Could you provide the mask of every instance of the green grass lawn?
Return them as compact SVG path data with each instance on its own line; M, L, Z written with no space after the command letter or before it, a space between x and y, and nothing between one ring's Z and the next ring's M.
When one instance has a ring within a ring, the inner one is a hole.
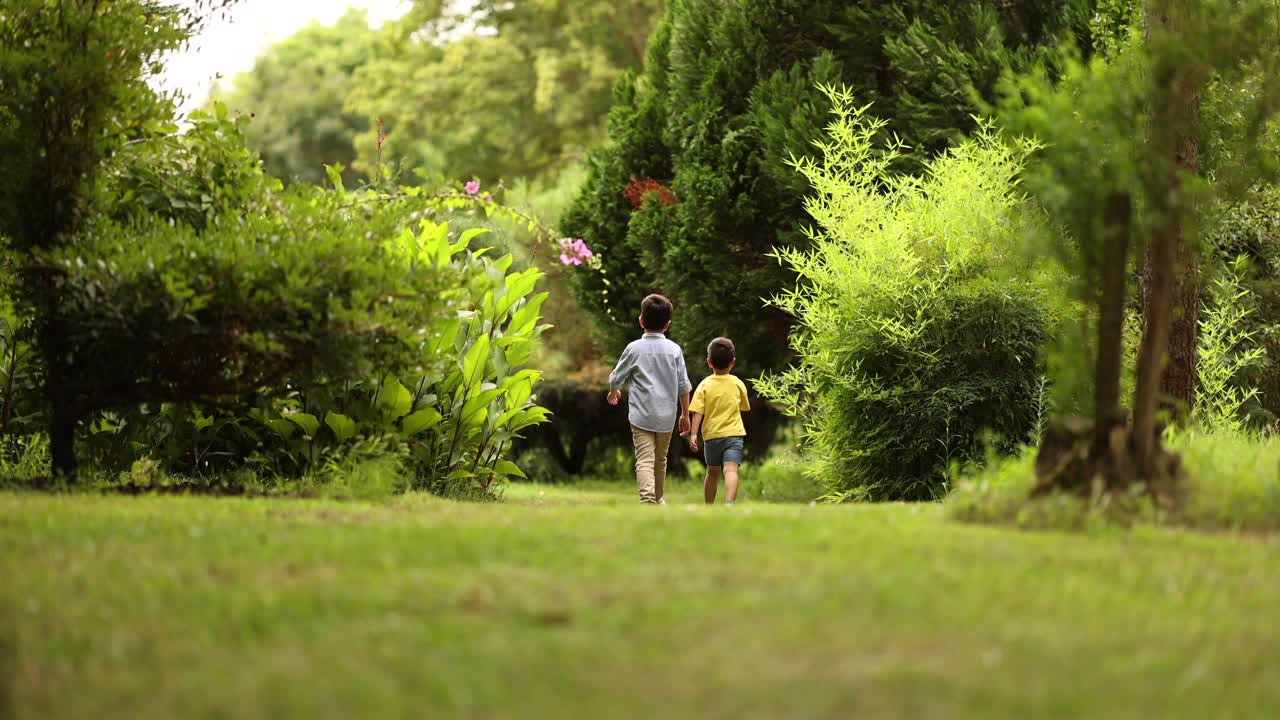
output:
M940 506L694 505L701 488L691 483L677 486L667 507L639 507L629 486L581 488L513 487L501 504L462 504L413 495L378 505L327 501L0 494L0 714L28 718L285 718L289 717L548 718L936 717L941 718L1268 718L1280 715L1280 541L1143 529L1088 535L1029 533L948 522Z

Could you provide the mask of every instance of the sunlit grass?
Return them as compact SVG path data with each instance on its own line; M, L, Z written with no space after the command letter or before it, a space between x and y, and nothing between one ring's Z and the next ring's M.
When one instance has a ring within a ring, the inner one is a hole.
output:
M629 485L575 487L511 486L503 503L457 503L416 493L377 503L312 500L0 494L0 625L1 717L303 717L739 718L744 717L1265 717L1280 709L1279 630L1272 619L1280 597L1280 554L1270 539L1238 541L1153 530L1063 536L948 523L938 505L830 506L742 504L733 508L700 506L695 482L675 485L667 507L640 507Z

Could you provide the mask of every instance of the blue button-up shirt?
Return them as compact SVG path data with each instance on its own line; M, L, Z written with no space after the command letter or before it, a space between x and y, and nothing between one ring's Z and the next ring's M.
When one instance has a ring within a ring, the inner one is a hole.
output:
M642 338L629 344L623 352L609 378L611 390L630 385L628 401L630 423L636 428L652 432L672 432L679 413L679 397L692 389L681 348L662 334L646 332Z

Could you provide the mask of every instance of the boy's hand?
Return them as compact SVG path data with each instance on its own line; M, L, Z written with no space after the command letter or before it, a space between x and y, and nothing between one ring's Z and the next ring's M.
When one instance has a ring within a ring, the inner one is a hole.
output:
M690 437L689 443L691 451L695 453L699 452L699 441L697 436L694 435Z
M678 427L680 436L686 436L690 433L691 425L689 415L685 414L680 416Z
M608 404L615 406L619 404L621 397L621 389L611 389L608 394L607 397Z

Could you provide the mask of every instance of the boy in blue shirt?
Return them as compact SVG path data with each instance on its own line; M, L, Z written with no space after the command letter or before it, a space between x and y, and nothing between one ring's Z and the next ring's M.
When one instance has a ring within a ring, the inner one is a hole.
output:
M667 457L673 428L678 422L680 435L687 435L690 427L689 405L692 386L687 374L683 352L679 346L665 337L673 315L673 303L661 295L651 294L642 301L639 323L645 334L627 346L609 377L610 389L607 399L611 406L620 403L622 387L630 386L628 419L631 425L636 458L636 477L641 502L653 504L665 504L663 499Z

